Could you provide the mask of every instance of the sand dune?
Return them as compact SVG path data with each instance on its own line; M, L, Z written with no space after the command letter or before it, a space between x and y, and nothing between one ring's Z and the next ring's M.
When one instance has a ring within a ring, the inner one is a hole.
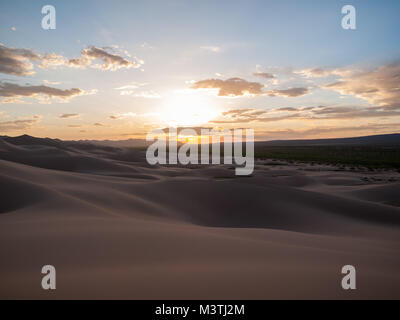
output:
M252 177L238 178L230 166L151 167L145 163L143 151L98 146L84 147L80 144L34 140L25 137L16 142L0 139L0 184L2 194L0 209L0 298L78 298L191 299L344 298L400 298L400 208L397 200L400 188L400 174L393 171L354 172L338 171L334 167L284 163L272 166L259 162ZM357 269L357 290L350 292L340 289L341 266L352 263ZM41 266L51 264L57 268L57 290L50 292L41 289Z

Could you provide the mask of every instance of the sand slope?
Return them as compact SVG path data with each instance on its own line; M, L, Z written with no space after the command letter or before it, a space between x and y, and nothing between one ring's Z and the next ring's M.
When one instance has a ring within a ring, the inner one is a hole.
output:
M363 172L337 171L332 167L282 164L271 166L259 163L252 178L236 178L230 166L182 167L148 167L141 151L95 147L91 149L60 145L45 145L41 142L22 141L19 145L0 140L0 189L2 194L0 208L0 298L58 298L197 299L338 298L400 298L400 207L397 199L400 189L400 174L395 172ZM355 265L357 272L357 290L350 292L341 289L341 267L346 264ZM41 266L51 264L57 268L57 290L50 292L41 289Z

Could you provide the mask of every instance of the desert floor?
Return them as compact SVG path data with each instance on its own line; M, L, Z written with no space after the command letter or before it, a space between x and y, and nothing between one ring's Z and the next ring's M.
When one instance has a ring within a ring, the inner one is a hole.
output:
M393 171L374 171L319 165L270 161L258 161L252 177L235 177L233 168L228 166L151 167L144 162L140 154L128 160L105 159L100 151L56 151L51 148L13 146L4 142L0 147L6 160L0 160L0 298L79 299L281 299L305 299L400 298L400 173ZM49 292L41 288L41 267L48 264L55 265L57 273L57 289ZM349 264L355 266L357 273L357 289L345 291L341 287L341 267Z

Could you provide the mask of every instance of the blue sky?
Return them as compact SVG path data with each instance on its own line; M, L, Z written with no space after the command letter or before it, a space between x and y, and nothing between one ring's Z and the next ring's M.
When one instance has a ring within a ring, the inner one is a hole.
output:
M16 101L0 103L0 133L11 134L29 133L37 135L76 139L88 137L117 139L145 133L149 128L165 125L205 125L216 119L220 125L244 125L256 128L262 137L307 137L318 128L324 128L318 135L343 136L357 133L370 133L395 130L399 117L393 112L393 78L397 77L388 69L378 69L397 62L399 57L400 5L399 1L235 1L119 1L2 1L0 5L0 43L7 48L25 48L42 55L54 53L67 59L80 58L81 51L93 46L123 57L128 60L136 58L145 62L140 67L103 70L92 63L91 67L72 68L64 64L40 69L33 60L34 73L24 76L0 72L0 81L25 86L44 85L61 89L79 88L90 93L62 100L56 99L38 100L36 95L17 97ZM236 115L227 120L223 113L231 110L249 109L269 111L281 108L320 107L347 107L351 118L341 116L314 120L315 116L323 113L316 109L311 114L285 118L282 113L264 114L262 119ZM218 96L218 85L206 81L206 88L190 89L198 81L214 79L225 81L231 78L239 78L249 83L256 82L266 86L261 93ZM41 25L41 7L49 3L56 8L57 30L42 30ZM344 30L341 26L341 7L349 3L356 8L357 30ZM369 92L360 92L363 87L362 81L374 82L382 76L390 78L382 85L377 83L379 93L373 98ZM358 118L354 116L353 108L367 108L386 107L387 114L379 113L376 118L364 113ZM312 77L304 71L317 68L330 71L325 77ZM291 96L281 90L308 88L307 94ZM25 126L12 126L13 121L28 119L37 116ZM255 77L253 72L266 72L274 75L274 79ZM341 85L327 89L326 85L339 81L346 82L348 86ZM275 115L282 118L278 123L264 118ZM133 83L138 87L131 90L117 90ZM199 119L191 121L190 116L196 113ZM60 119L61 114L78 115ZM342 70L352 71L351 76Z

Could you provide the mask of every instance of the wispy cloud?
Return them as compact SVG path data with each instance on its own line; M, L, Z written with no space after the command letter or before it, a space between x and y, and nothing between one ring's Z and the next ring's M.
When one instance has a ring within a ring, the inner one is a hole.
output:
M294 70L293 72L294 74L298 74L308 78L319 78L333 76L348 76L354 73L355 72L354 68L308 68L310 69Z
M143 43L139 46L142 48L148 49L152 49L155 48L148 43L146 42Z
M304 129L291 129L269 130L256 130L256 136L258 140L290 139L325 137L340 136L359 135L375 133L376 134L381 133L390 133L394 131L399 127L400 123L369 123L356 126L321 126Z
M146 85L148 84L146 83L131 82L131 83L115 88L115 89L120 91L120 95L130 95L134 94L135 91L134 90Z
M325 85L325 88L331 89L339 92L342 94L352 95L366 100L372 104L376 104L382 106L394 108L400 108L400 63L393 63L393 64L382 66L371 71L359 72L346 77L336 82Z
M366 107L346 106L319 106L315 107L299 107L301 108L285 107L266 110L253 108L235 109L229 110L221 113L221 118L211 120L210 123L221 124L231 124L257 122L268 122L288 120L292 119L303 120L343 120L369 118L385 118L400 117L400 110L390 109L377 106Z
M62 84L60 82L47 80L43 80L43 83L51 85L57 85Z
M136 93L132 96L139 97L149 99L157 99L161 98L161 95L158 93L152 90L148 90L150 91L144 91L137 93Z
M34 116L30 118L19 119L10 121L6 121L0 122L0 131L6 132L9 131L26 130L30 128L41 120L41 116Z
M59 118L65 119L72 118L77 118L81 115L76 113L75 113L72 113L68 114L63 114L59 115Z
M147 85L147 83L141 83L135 82L131 82L131 83L124 85L120 87L114 88L117 90L129 90L136 89L143 86Z
M221 48L217 46L201 46L200 48L207 51L215 53L221 52Z

